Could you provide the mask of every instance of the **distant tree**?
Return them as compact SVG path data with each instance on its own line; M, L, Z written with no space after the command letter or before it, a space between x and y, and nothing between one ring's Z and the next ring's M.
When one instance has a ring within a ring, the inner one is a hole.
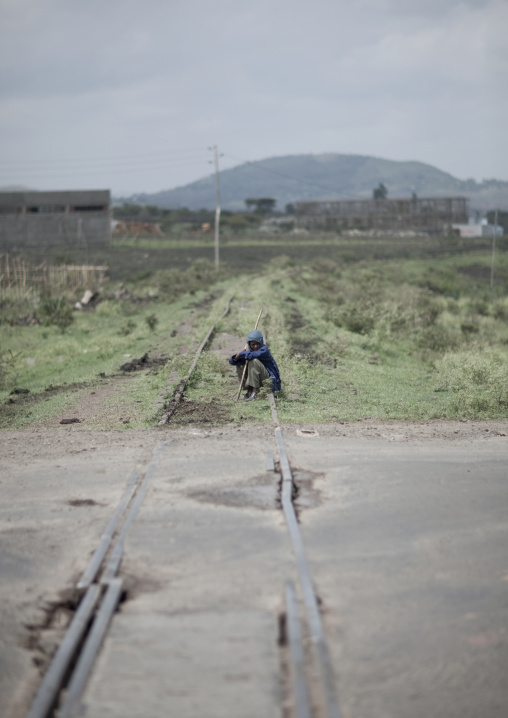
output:
M245 204L250 211L255 206L255 212L259 214L267 214L273 211L275 207L276 203L276 199L270 198L249 198L245 200Z
M384 183L379 183L378 187L376 187L373 191L373 199L377 200L378 199L386 199L388 195L388 190Z
M261 213L268 213L273 211L275 207L276 203L276 199L270 198L260 198L258 201L257 211Z
M141 213L143 211L143 207L141 205L129 203L125 203L121 206L113 206L113 212L115 219L122 219L134 217L138 217Z
M289 203L285 205L285 210L286 214L291 215L295 214L295 208L294 204L290 203Z

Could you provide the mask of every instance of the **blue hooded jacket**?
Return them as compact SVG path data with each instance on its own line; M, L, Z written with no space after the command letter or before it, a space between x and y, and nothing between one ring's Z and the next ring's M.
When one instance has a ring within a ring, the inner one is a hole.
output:
M262 345L257 351L242 351L238 359L235 358L236 354L231 357L229 361L230 365L244 365L246 360L258 359L263 363L272 379L272 390L277 391L281 391L281 382L278 367L268 347L264 342L263 336L259 331L255 330L247 336L247 343L254 340Z

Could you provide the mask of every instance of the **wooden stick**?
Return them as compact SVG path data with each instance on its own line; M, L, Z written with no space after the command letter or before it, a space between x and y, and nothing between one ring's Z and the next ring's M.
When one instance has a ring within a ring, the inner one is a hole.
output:
M248 360L245 361L244 369L243 371L239 389L236 400L238 401L243 387L246 376L248 364ZM263 311L263 307L259 313L255 326L254 330L257 330L258 325Z

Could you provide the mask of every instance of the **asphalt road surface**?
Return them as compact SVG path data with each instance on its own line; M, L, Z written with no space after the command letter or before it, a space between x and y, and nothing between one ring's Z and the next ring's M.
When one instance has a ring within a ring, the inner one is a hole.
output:
M128 592L115 617L83 697L86 717L151 718L162 714L187 718L264 718L293 715L287 676L287 656L279 641L286 579L298 581L287 531L277 500L278 475L265 469L266 450L275 447L272 427L86 432L71 428L53 431L3 432L0 525L0 714L9 718L25 717L43 673L72 615L73 590L121 496L133 465L146 468L159 441L168 439L139 514L129 534L121 573ZM297 435L295 426L283 430L299 491L296 504L332 659L343 718L504 717L508 714L508 437L479 430L449 441L434 435L412 437L385 424L368 438L342 435L339 429L317 429L320 435ZM320 717L319 699L313 708Z

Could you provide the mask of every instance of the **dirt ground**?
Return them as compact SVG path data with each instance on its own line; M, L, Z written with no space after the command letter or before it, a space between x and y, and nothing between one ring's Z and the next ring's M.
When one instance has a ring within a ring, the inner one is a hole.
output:
M0 511L0 533L2 537L3 552L0 554L0 572L4 578L0 584L0 694L3 692L5 703L0 700L0 713L10 718L24 718L32 695L40 679L40 672L60 641L70 616L68 596L61 591L71 589L96 546L98 538L125 488L125 483L134 466L146 467L154 449L161 441L172 440L168 453L170 470L186 478L190 471L192 484L192 463L198 454L206 458L206 470L200 464L189 496L199 505L208 498L203 486L209 481L209 457L216 457L214 467L227 483L246 463L243 457L252 454L250 461L259 474L265 464L264 448L270 447L275 454L274 427L271 425L174 425L149 430L86 431L86 423L0 432L0 486L4 502ZM337 461L341 461L341 445L346 453L352 439L372 442L373 452L386 451L392 442L399 444L388 453L453 449L466 457L472 448L492 457L506 450L508 422L442 422L441 420L416 424L366 422L282 426L287 439L293 467L297 473L315 452L321 455L320 445L327 446ZM229 506L238 501L238 491L232 493L229 485L219 494L220 504ZM215 497L219 486L206 487ZM302 463L293 445L307 458Z
M247 426L240 424L223 426L203 425L177 427L169 425L151 430L115 431L86 431L84 425L57 426L53 422L51 427L42 427L24 430L5 430L1 432L0 461L6 469L10 463L24 462L34 458L43 459L64 458L82 451L94 450L100 446L106 448L131 442L135 436L142 441L150 437L151 441L172 438L219 436L236 442L239 437L246 434L252 438L272 438L274 428L269 425L257 425ZM475 439L502 441L508 439L508 421L431 421L418 423L368 421L364 421L318 424L282 425L284 434L290 436L300 432L307 436L310 442L314 436L330 437L335 436L360 439L384 439L391 442L418 441L466 442Z
M86 423L62 425L55 422L52 426L0 432L0 485L3 497L0 522L3 550L0 560L0 568L3 578L0 588L0 662L4 676L0 682L0 693L5 692L5 703L0 702L0 713L11 718L22 718L40 678L39 670L44 667L61 638L68 621L67 599L60 591L70 588L77 579L125 485L126 478L135 466L145 466L155 446L165 440L172 440L172 446L180 446L182 471L187 474L187 464L198 451L220 451L222 472L254 443L275 450L273 425L205 424L168 425L151 429L86 430ZM341 442L345 448L351 439L364 439L379 447L397 442L399 452L407 444L409 449L434 450L437 446L463 448L465 455L473 444L494 455L507 444L508 422L455 422L431 421L415 424L370 421L282 426L288 441L303 441L311 454L314 442L335 441L339 459ZM85 417L94 405L94 395L74 407L72 413ZM258 459L260 468L265 465L262 454ZM298 471L298 459L293 468Z

